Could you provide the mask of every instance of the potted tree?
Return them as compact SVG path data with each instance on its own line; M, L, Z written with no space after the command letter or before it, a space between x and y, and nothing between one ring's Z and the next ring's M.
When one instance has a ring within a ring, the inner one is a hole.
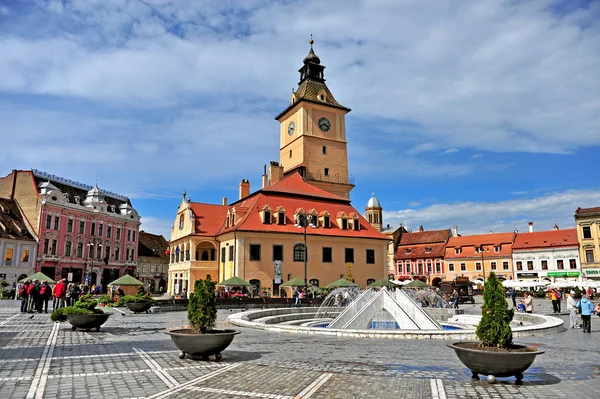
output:
M117 303L117 306L121 306L125 305L128 309L134 313L148 312L151 307L155 301L150 294L146 292L143 286L139 286L137 292L135 296L128 295L120 298Z
M57 309L51 314L51 320L61 322L67 320L72 325L72 329L74 332L77 328L90 330L91 329L95 329L99 331L101 325L105 323L111 314L96 308L98 301L94 300L91 295L87 294L86 295L82 295L74 305Z
M206 361L210 355L215 355L215 360L219 361L222 357L221 352L230 345L235 335L239 334L241 331L229 330L217 330L213 329L216 322L217 314L217 310L215 292L216 284L208 275L206 280L197 280L194 285L194 292L190 294L188 310L188 318L189 326L182 328L167 330L166 332L180 351L180 358L183 359L188 355L201 358Z
M519 384L523 380L523 373L533 362L536 356L545 352L523 345L513 344L513 337L510 325L514 314L513 310L508 307L503 286L493 273L491 273L484 287L484 303L482 307L482 316L475 333L480 341L464 341L448 344L455 352L462 363L471 370L473 379L479 379L479 374L487 375L490 382L494 382L496 377L507 377L514 376Z

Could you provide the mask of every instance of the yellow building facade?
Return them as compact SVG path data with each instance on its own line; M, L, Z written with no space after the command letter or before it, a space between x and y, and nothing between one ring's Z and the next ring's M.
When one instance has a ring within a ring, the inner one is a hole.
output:
M576 228L579 245L581 268L583 277L590 279L600 279L600 207L592 208L577 208L575 215Z

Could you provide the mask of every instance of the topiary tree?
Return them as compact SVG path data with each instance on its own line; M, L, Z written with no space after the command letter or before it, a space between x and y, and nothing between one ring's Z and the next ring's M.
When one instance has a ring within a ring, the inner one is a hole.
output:
M500 281L496 277L493 271L486 282L483 295L484 303L482 307L482 317L476 329L476 334L482 345L488 347L509 348L512 344L512 331L510 326L514 313L509 307L505 297L505 291Z
M215 294L216 282L211 280L210 274L209 276L208 274L206 280L197 280L194 285L194 292L189 296L188 315L188 320L192 328L198 332L205 333L209 332L214 327L217 316L217 306Z

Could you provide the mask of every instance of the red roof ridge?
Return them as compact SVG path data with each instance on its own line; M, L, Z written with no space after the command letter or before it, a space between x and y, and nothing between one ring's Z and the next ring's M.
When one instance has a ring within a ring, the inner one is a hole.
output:
M257 193L260 192L290 194L313 197L346 202L350 202L351 200L340 197L306 182L299 173L292 173L273 185L258 190Z

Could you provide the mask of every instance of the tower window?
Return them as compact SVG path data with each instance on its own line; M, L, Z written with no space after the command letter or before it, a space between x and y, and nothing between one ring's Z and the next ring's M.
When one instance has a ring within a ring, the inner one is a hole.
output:
M321 94L319 98L320 98L321 101L325 101L325 96Z
M328 147L324 146L323 145L322 150L323 155L327 155L327 148Z
M324 174L325 176L329 176L329 168L324 168Z
M289 150L289 158L292 158L292 150Z

